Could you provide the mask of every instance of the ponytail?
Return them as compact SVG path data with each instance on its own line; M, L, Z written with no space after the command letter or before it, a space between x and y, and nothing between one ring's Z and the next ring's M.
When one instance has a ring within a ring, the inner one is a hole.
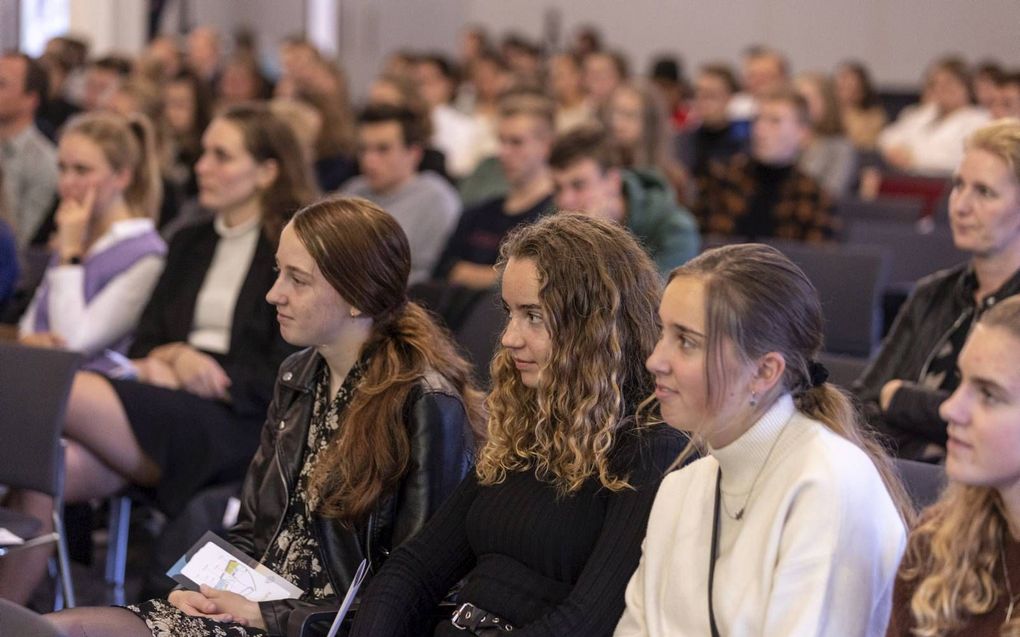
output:
M158 220L163 194L163 185L156 143L156 136L151 122L144 115L136 114L128 118L129 127L139 146L139 158L133 169L133 177L124 194L125 201L131 210L154 220Z
M346 524L353 524L365 519L381 497L394 491L411 464L410 445L404 408L410 391L423 375L439 373L463 399L469 422L479 443L482 438L482 427L485 423L482 394L472 384L470 364L462 358L448 333L437 325L423 308L414 302L405 302L388 320L384 318L377 321L374 336L365 346L369 359L356 394L344 413L337 437L324 452L324 456L314 467L310 481L312 497L320 513Z
M132 178L123 194L124 200L133 216L156 219L162 202L162 179L156 147L155 133L151 123L145 115L137 114L127 117L111 112L91 112L75 116L64 127L61 136L80 135L90 140L100 148L106 160L114 171L131 170Z
M827 381L794 394L796 407L807 416L820 422L831 431L854 444L866 454L875 466L907 529L913 525L916 512L896 469L892 460L879 441L861 421L860 413L852 400L843 390Z

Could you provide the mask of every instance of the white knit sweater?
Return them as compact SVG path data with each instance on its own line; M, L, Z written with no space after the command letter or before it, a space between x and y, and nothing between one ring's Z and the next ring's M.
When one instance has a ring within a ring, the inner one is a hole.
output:
M709 635L708 588L715 483L718 470L722 470L719 552L715 570L714 613L722 637L858 637L883 636L888 619L895 573L905 546L905 529L873 463L856 446L796 410L790 395L781 397L759 421L735 441L667 477L661 486L651 513L641 561L627 588L627 607L615 633L616 637L638 636L668 637ZM732 518L747 502L745 513L740 521Z

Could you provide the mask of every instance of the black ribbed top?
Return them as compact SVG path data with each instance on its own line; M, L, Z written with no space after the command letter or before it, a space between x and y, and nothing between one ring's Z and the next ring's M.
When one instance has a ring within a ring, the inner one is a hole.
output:
M358 611L352 637L427 635L435 606L455 583L465 578L458 598L503 617L517 628L514 636L611 635L624 608L624 590L638 563L649 512L663 474L682 449L686 439L665 425L621 434L613 454L613 466L628 474L632 489L615 492L602 488L596 478L590 478L578 492L566 497L558 496L555 487L538 479L533 472L510 473L502 484L481 487L472 473L417 536L394 553L369 586ZM446 620L435 630L435 635L463 636Z

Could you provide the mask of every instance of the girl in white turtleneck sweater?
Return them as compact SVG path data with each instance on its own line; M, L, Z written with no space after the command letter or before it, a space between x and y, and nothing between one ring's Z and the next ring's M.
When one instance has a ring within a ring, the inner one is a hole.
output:
M905 543L906 524L912 513L903 489L881 449L858 428L856 412L845 396L826 382L824 368L812 360L822 345L822 317L818 297L804 273L779 252L763 245L747 244L714 249L674 271L660 305L663 334L647 365L657 378L656 395L664 421L699 440L707 455L664 479L651 514L640 564L626 592L627 607L615 633L616 637L689 635L869 637L883 635L889 615L894 577Z

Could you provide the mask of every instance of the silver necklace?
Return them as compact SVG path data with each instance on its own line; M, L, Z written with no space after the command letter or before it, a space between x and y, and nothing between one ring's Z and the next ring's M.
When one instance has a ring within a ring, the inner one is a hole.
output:
M785 423L781 432L777 435L772 444L748 491L740 508L735 514L730 513L724 498L720 499L723 511L732 519L738 521L742 519L758 481L768 463L768 462L780 439L785 434L786 428Z
M1004 542L1000 542L999 551L1000 549L1000 557L1002 562L1006 587L1006 591L1009 599L1004 624L1009 623L1015 608L1016 603L1020 600L1020 595L1014 596L1010 580L1004 547Z

